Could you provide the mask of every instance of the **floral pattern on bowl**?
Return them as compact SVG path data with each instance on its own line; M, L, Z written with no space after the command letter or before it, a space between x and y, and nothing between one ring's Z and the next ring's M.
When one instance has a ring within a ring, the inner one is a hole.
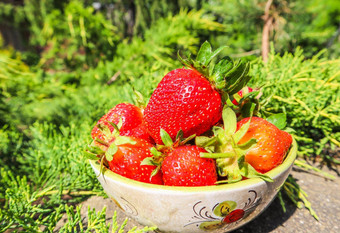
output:
M236 208L238 204L234 201L229 200L218 203L212 208L213 215L209 214L206 206L201 206L202 202L200 201L193 206L193 210L195 214L192 218L194 221L186 225L196 224L200 229L207 231L213 230L224 227L228 224L234 223L247 217L250 213L254 211L257 206L261 203L262 198L258 198L257 192L254 190L247 191L252 195L244 205L243 208Z

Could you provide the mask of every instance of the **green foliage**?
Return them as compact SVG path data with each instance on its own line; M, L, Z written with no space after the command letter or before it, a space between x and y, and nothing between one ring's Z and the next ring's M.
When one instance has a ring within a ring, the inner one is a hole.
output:
M152 231L156 229L156 227L145 227L142 229L137 229L137 227L134 227L128 231L125 230L128 219L126 219L121 225L117 221L117 216L116 212L114 213L112 225L110 223L106 224L106 216L105 212L107 207L105 207L100 211L96 213L95 210L88 207L87 218L88 216L88 222L86 227L82 222L81 206L77 206L75 212L73 207L65 206L68 221L58 232L64 233L73 232L77 232L86 233L96 231L94 232L110 233L108 232L115 233L121 233L125 232L132 233L141 233L148 232ZM111 227L111 232L110 230Z
M327 48L328 57L337 58L340 54L340 45L339 41L340 29L339 24L340 10L339 5L337 0L318 0L284 1L274 0L270 9L270 13L274 18L272 26L273 31L270 35L270 40L274 42L275 50L282 54L287 51L294 52L296 47L302 47L306 56L311 57L316 54L322 49ZM260 55L262 30L264 23L263 17L265 6L267 1L263 0L242 1L234 0L225 1L217 0L204 2L203 7L208 13L216 16L218 21L226 27L225 31L212 34L209 39L213 44L224 45L226 44L231 46L226 50L226 54L234 54L234 56L256 55Z

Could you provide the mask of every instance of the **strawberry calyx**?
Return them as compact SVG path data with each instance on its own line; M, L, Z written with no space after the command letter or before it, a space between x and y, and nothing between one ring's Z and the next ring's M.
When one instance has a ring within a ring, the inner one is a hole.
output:
M192 135L186 138L185 139L183 135L184 135L182 130L179 130L176 136L176 137L175 141L172 140L170 136L165 130L161 129L160 131L160 135L164 145L158 145L158 144L154 147L151 148L150 151L153 155L152 157L148 157L144 159L141 163L141 165L152 165L156 166L155 170L151 174L152 176L156 175L158 171L160 171L162 164L162 163L166 156L170 153L176 148L180 146L184 145L194 138L196 137L196 135Z
M95 138L86 148L84 152L84 156L88 159L95 160L100 160L100 174L102 174L104 169L104 165L108 168L108 162L113 160L113 156L117 153L119 145L128 144L133 145L137 143L131 137L127 136L121 136L119 131L122 126L122 121L121 118L117 126L112 121L108 123L113 126L114 130L111 132L110 128L106 125L102 123L97 124L98 129L102 132L104 139Z
M208 137L202 136L196 137L196 145L202 147L208 151L208 153L201 153L201 157L208 158L212 158L216 159L217 170L220 177L226 178L217 182L218 183L233 183L242 180L243 177L250 178L258 177L268 182L274 181L267 175L257 172L250 164L245 161L245 154L257 144L257 140L253 138L242 144L238 144L248 130L250 125L250 120L237 131L237 120L235 112L229 107L225 105L222 113L223 127L215 126L213 128L214 137Z
M224 57L216 62L213 62L213 60L226 46L221 47L213 51L209 42L205 41L200 48L198 53L195 59L192 59L190 53L186 58L182 58L178 52L178 57L182 64L189 68L197 71L207 79L208 79L215 88L221 92L222 96L228 95L232 95L236 93L240 90L248 83L251 78L248 74L250 66L249 62L245 62L242 60L238 60L235 62L228 56Z

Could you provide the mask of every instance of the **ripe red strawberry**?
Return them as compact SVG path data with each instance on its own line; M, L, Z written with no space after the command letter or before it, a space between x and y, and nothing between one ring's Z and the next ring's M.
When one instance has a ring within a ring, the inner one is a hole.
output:
M221 119L221 115L224 99L228 94L232 95L241 89L249 80L251 76L248 76L249 64L241 62L235 63L228 57L221 60L214 66L209 66L213 59L221 50L221 48L213 52L209 43L205 42L199 51L195 61L190 58L185 59L179 58L188 68L177 69L172 71L165 76L158 85L151 97L144 113L145 124L149 133L157 144L161 144L160 129L167 131L173 140L178 131L182 130L185 138L193 134L200 135L209 129Z
M157 166L149 165L141 165L141 163L144 159L148 157L152 157L150 150L153 146L153 145L146 141L138 138L130 137L133 143L126 143L117 145L117 150L114 154L112 160L108 162L110 170L125 177L135 180L147 183L158 184L163 184L161 171L151 177L151 174L156 167Z
M143 114L140 108L132 104L128 103L122 103L117 105L106 114L107 116L106 120L109 122L114 122L112 123L118 124L118 123L121 118L122 122L122 125L120 129L120 135L126 135L130 133L128 132L143 123Z
M214 185L217 181L217 175L215 162L213 159L203 158L199 154L207 151L202 148L191 145L184 145L173 149L165 158L162 164L161 169L163 173L163 180L165 185L174 186L201 186Z
M264 173L274 168L282 163L284 158L292 143L292 136L288 133L277 128L276 126L262 118L256 117L252 117L248 130L238 143L241 144L246 142L253 138L257 139L256 145L247 152L245 156L245 161L251 165L259 172ZM249 118L245 118L237 123L237 131L243 125L249 121Z
M154 144L154 140L151 137L147 131L147 130L144 124L142 123L134 128L122 134L125 136L132 136L138 138L143 139L152 144Z
M104 124L110 129L111 133L115 128L108 122L111 122L117 125L121 119L122 125L119 130L121 136L132 136L144 139L151 143L153 141L147 132L143 122L143 115L142 110L138 107L132 104L128 103L122 103L117 105L113 109L109 110L107 114L100 118L96 125L91 132L91 136L93 139L98 138L101 140L104 140L103 136L103 132L98 128L98 124Z
M154 91L148 104L145 110L145 122L150 134L159 145L162 142L159 134L160 129L167 131L173 140L178 131L182 129L185 137L189 136L193 134L200 135L212 127L221 118L222 104L221 96L201 74L193 70L187 69L177 69L167 74L162 80Z
M112 128L114 127L110 125L107 121L107 116L106 114L102 116L94 127L91 132L91 136L93 140L94 139L99 138L100 140L104 140L103 132L98 128L98 124L103 124L110 128L112 127Z

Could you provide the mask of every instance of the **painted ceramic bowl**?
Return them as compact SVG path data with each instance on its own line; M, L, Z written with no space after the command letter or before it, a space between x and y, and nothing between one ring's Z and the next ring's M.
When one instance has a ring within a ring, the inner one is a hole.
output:
M232 184L226 184L214 186L196 187L176 187L148 184L139 182L123 177L108 170L101 174L98 178L105 191L112 200L130 217L147 226L157 226L160 232L186 232L190 233L201 232L227 232L238 228L252 220L257 216L269 205L288 176L296 157L297 145L294 141L288 155L282 164L267 173L274 181L270 183L264 181L259 178L254 178L245 180ZM97 176L98 175L100 166L95 160L90 162Z

